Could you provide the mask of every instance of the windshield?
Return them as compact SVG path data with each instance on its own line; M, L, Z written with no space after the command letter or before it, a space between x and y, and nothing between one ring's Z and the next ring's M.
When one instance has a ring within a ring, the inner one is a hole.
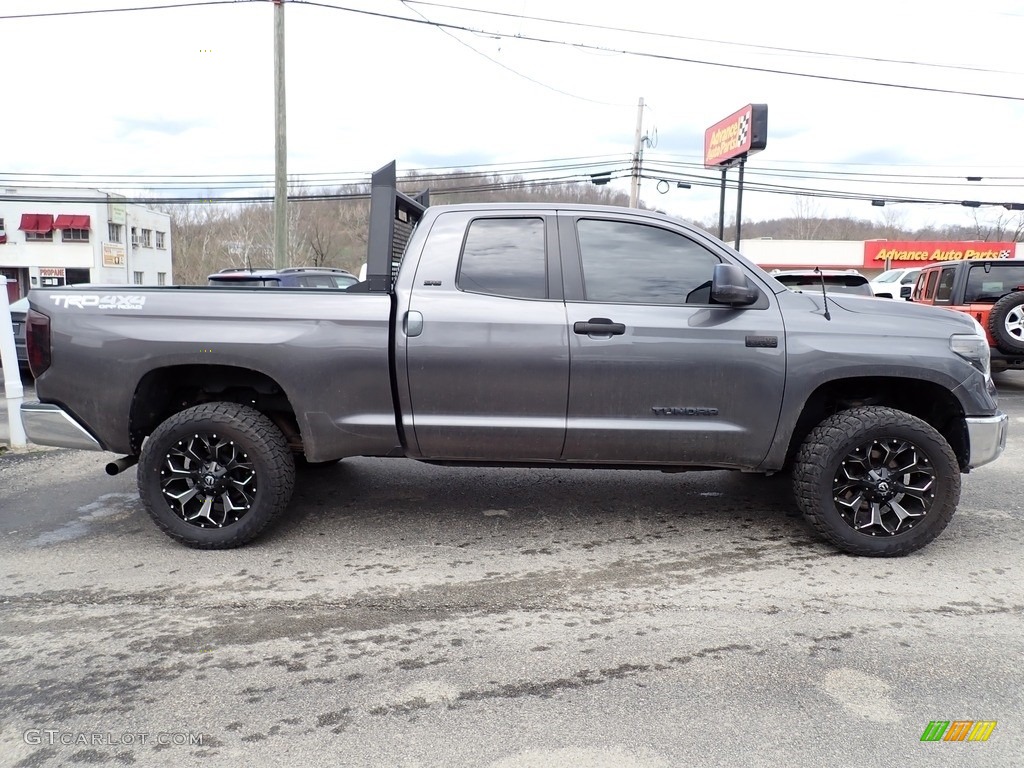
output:
M896 269L894 270L889 270L884 272L874 279L874 282L882 283L893 282L899 279L900 276L904 270L900 269Z
M794 291L821 291L823 281L826 293L848 294L869 296L873 295L867 280L860 275L776 275L772 276Z
M990 264L988 265L972 265L969 271L965 297L965 303L993 303L1020 287L1024 287L1024 264Z

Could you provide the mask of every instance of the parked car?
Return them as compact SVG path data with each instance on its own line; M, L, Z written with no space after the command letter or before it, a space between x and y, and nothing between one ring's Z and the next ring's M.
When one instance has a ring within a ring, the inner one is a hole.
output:
M1024 370L1024 259L974 259L937 263L921 269L913 289L912 302L946 307L971 316L984 330L991 349L991 363L994 370Z
M259 270L245 270L233 268L226 269L208 276L209 285L239 287L311 287L344 289L358 282L358 278L346 270L331 268L294 267L280 270L265 269Z
M837 293L872 297L873 295L868 279L857 273L832 270L787 270L785 271L773 271L772 276L792 290L801 291L821 291L824 284L825 293Z
M920 268L898 268L887 270L870 281L871 289L876 297L899 298L910 300L913 286L917 276L921 272Z

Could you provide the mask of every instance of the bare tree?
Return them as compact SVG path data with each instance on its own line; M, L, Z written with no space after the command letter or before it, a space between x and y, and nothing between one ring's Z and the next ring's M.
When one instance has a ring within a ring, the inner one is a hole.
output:
M222 250L221 242L224 228L229 219L223 207L212 204L177 204L164 207L164 211L171 216L173 273L174 281L179 284L204 284L209 273L214 271Z
M984 222L977 209L973 209L972 213L973 225L972 229L976 239L985 241L1014 242L1020 241L1024 232L1024 212L1017 212L1016 216L1006 213L1000 213L993 219Z
M795 196L793 204L793 217L797 228L795 239L808 240L818 239L823 220L820 206L816 200L807 196Z
M882 222L883 230L882 236L886 239L898 239L905 230L906 212L890 205L882 208L880 217Z

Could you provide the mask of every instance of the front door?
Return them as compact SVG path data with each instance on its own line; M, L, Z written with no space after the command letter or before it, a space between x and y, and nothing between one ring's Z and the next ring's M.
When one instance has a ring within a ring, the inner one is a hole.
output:
M710 299L710 282L714 267L726 257L712 242L653 220L648 224L629 220L562 215L559 224L566 274L568 333L570 341L570 381L566 446L562 457L570 461L754 467L766 456L778 423L786 372L785 336L780 310L771 291L764 290L758 303L746 309L713 304ZM577 254L565 253L576 244Z

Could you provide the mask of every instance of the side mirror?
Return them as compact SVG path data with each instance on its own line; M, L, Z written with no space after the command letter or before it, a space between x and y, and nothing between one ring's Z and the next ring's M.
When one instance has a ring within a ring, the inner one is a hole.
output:
M736 306L745 306L755 303L759 297L759 292L756 287L752 286L741 268L733 264L721 263L714 267L711 290L711 297L714 302Z

